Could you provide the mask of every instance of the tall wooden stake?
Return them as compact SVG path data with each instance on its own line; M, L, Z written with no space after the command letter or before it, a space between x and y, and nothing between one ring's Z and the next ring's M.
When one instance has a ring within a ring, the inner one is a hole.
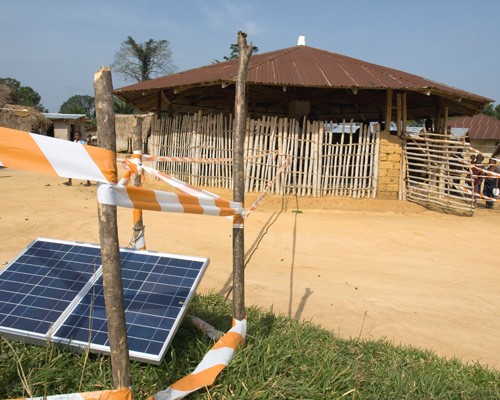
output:
M98 204L99 230L103 276L103 283L110 349L113 380L115 389L131 387L131 377L125 317L120 261L116 206ZM98 146L116 152L115 116L113 108L112 83L111 72L108 67L103 67L94 74L95 105L96 114Z
M245 187L244 164L244 145L247 107L246 98L246 83L249 59L253 48L252 43L248 46L246 40L246 34L238 31L239 65L238 74L236 82L235 107L235 116L233 140L233 197L234 201L244 204ZM233 318L240 320L245 319L244 282L244 258L245 254L244 245L244 219L237 215L233 220Z
M145 243L144 232L143 217L142 210L138 209L134 209L133 211L134 233L133 238L136 249L145 250L146 248ZM139 159L142 160L142 150L143 146L142 135L142 117L135 117L134 126L133 136L132 141L132 148L135 154L139 155ZM141 175L135 175L134 180L134 187L141 187Z

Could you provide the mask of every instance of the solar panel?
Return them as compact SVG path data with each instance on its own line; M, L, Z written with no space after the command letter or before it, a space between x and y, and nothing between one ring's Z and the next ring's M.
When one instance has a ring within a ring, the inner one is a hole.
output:
M51 240L40 238L31 243L17 258L0 272L0 333L13 338L44 345L48 341L66 344L75 349L88 348L94 352L109 353L109 345L102 279L102 271L99 246L93 244ZM122 279L129 350L131 359L159 364L172 340L208 264L208 259L128 249L120 249Z

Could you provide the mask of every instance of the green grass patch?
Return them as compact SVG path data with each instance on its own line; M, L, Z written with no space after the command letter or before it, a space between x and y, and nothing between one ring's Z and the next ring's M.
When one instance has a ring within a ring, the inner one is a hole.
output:
M374 341L340 339L332 333L312 324L293 320L254 308L248 308L247 345L218 377L214 385L191 394L190 399L447 399L500 399L500 372L475 364L466 364L456 359L446 359L429 352L407 347L396 347L383 340ZM113 388L109 357L90 354L75 354L60 348L34 346L0 339L0 399L51 395ZM144 399L191 372L210 348L213 343L186 320L181 326L171 347L161 366L154 366L137 362L131 362L135 399ZM224 331L230 329L232 306L216 294L196 296L188 312L199 317Z

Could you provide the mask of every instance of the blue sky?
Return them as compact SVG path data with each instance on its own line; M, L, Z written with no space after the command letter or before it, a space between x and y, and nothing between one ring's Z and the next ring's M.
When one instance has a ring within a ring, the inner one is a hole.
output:
M134 0L110 1L32 0L18 1L0 0L0 77L11 77L36 90L42 97L42 104L52 112L58 112L61 104L73 95L93 95L93 74L102 65L110 65L122 41L131 35L137 42L165 39L170 41L174 62L180 71L205 65L228 54L230 44L235 43L238 30L247 32L249 40L259 47L260 53L295 46L299 35L305 35L307 45L415 74L500 101L500 52L498 47L500 24L500 0L324 0L320 1L272 0L239 1L219 0ZM113 75L114 88L132 83Z

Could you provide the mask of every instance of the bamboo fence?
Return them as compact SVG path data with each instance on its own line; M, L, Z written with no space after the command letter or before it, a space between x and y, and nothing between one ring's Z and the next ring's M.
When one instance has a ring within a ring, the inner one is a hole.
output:
M245 191L250 192L262 192L270 181L274 180L269 192L277 194L295 194L301 196L346 196L356 198L375 198L377 188L379 131L378 126L356 125L352 122L343 122L339 127L331 121L309 121L267 116L260 119L247 119L245 142ZM195 186L232 188L232 141L233 117L222 115L203 115L199 113L194 115L180 115L156 120L152 129L151 151L152 155L210 159L225 159L229 161L208 163L171 161L157 161L156 168ZM275 174L286 161L289 156L289 166L280 175Z
M447 212L451 212L468 215L472 215L474 210L474 199L470 193L473 193L473 179L470 167L468 145L463 138L452 137L448 134L424 133L417 135L411 135L407 134L403 136L405 167L406 165L406 199L416 202L425 206Z

